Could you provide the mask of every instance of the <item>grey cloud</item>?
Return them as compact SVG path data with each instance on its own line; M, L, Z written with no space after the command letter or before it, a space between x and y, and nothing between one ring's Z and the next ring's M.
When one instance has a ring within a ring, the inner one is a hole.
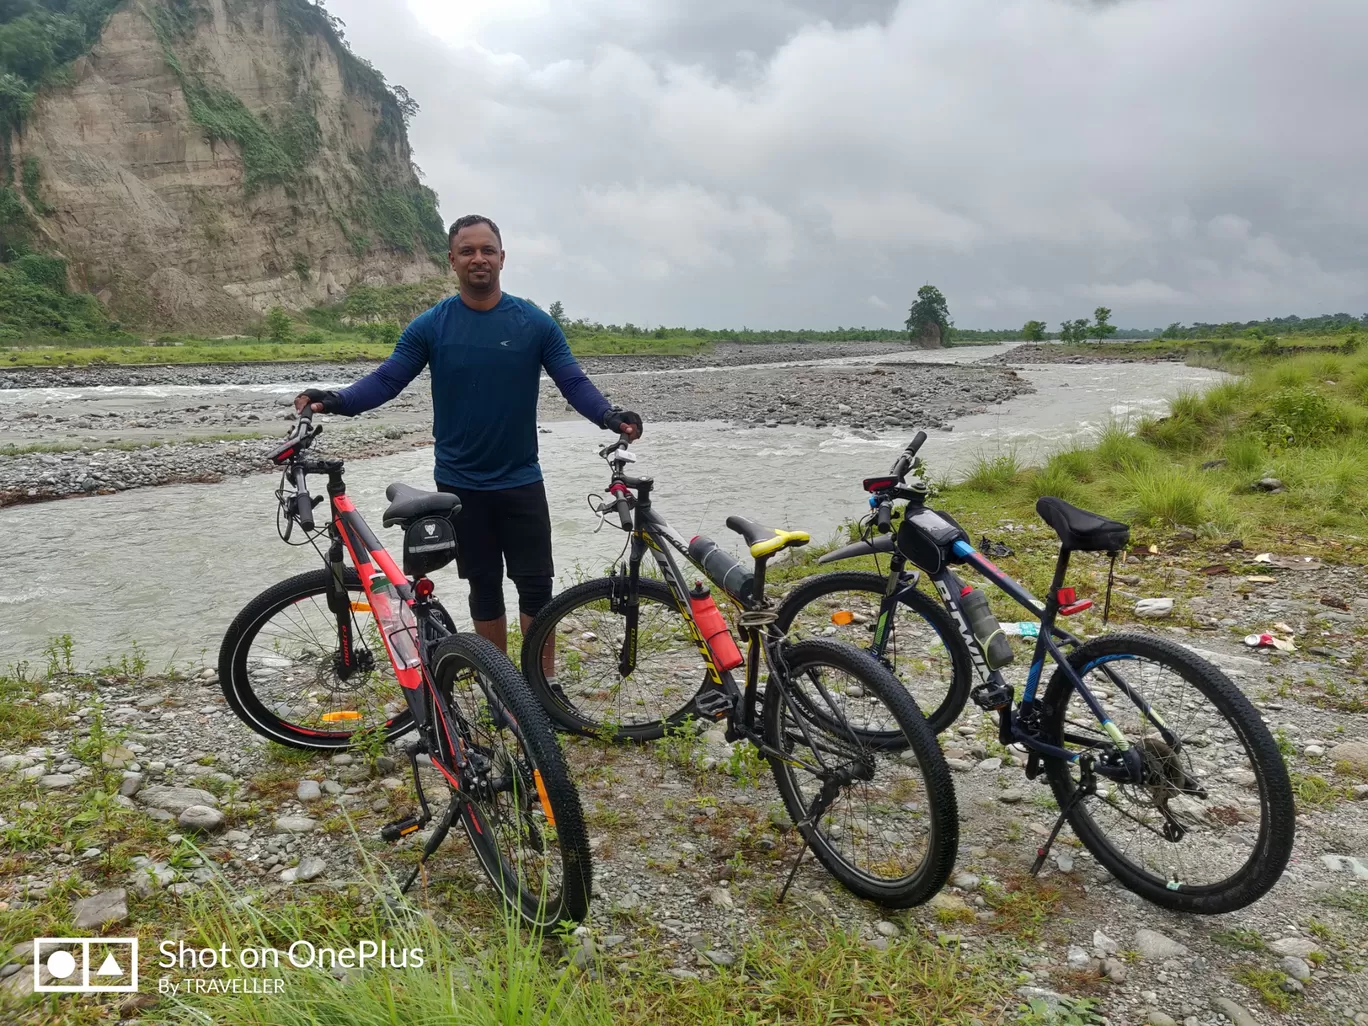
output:
M509 250L508 287L546 303L560 297L571 314L648 323L784 325L899 324L916 287L930 279L945 289L959 323L989 326L1079 316L1104 302L1125 325L1368 308L1368 194L1360 184L1368 156L1359 41L1368 33L1368 5L1346 0L1307 0L1293 13L1275 0L1140 0L1104 5L1045 0L926 0L844 4L819 0L630 0L510 0L462 29L435 0L413 0L410 9L360 0L329 0L356 48L424 104L411 132L416 154L449 217L477 208L500 220Z

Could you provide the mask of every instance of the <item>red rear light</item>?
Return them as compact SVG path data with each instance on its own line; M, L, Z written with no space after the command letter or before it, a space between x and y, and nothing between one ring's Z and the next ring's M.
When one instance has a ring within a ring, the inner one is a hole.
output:
M419 577L415 584L415 591L418 597L425 600L430 598L435 593L435 585L433 581L426 577Z
M862 483L863 488L867 492L885 491L893 488L897 483L897 479L892 477L878 477L865 479Z
M1057 599L1060 605L1070 605L1076 602L1076 590L1071 586L1066 588L1060 588L1057 593Z

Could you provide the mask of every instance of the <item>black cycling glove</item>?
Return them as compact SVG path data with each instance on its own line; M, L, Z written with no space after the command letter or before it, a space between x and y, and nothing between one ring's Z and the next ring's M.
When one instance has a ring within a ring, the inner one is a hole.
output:
M311 403L321 403L323 407L322 412L330 414L337 412L338 402L338 395L336 391L311 388L303 390L300 394L308 398Z
M607 429L621 434L625 425L633 425L636 429L636 437L640 438L643 432L643 426L642 419L637 413L614 406L605 414L602 426Z

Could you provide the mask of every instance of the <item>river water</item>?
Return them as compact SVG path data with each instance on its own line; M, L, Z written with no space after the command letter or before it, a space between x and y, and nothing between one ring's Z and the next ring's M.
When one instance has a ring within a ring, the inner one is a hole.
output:
M283 577L321 565L311 549L282 545L275 530L274 475L264 474L219 484L172 486L0 509L0 536L6 540L8 572L0 578L0 666L23 659L38 660L50 637L71 632L78 664L99 664L139 643L154 665L215 663L222 634L237 611L254 595ZM710 534L739 554L739 540L722 526L726 515L739 512L778 526L806 529L819 541L865 509L860 480L886 470L907 437L789 426L740 430L718 422L650 424L636 451L638 472L656 478L655 505L683 535ZM1038 391L957 421L952 432L932 431L922 453L935 477L960 473L979 455L1013 447L1028 460L1115 419L1160 412L1174 393L1218 380L1218 372L1167 364L1032 366L1021 371ZM622 547L624 534L608 525L597 534L585 497L607 485L608 472L595 453L609 436L581 420L552 423L539 439L552 516L559 589L580 573L592 576L604 570ZM431 449L348 463L348 492L397 558L400 532L380 530L385 486L395 480L431 487ZM434 575L440 595L459 622L468 622L464 587L452 566ZM905 360L981 359L1005 347L976 347L967 353L905 354ZM60 389L62 402L115 399L108 389ZM47 389L45 396L0 395L6 403L47 402L59 398ZM150 390L119 389L129 401ZM295 383L279 383L262 391L291 391ZM515 594L509 585L508 606L516 610Z

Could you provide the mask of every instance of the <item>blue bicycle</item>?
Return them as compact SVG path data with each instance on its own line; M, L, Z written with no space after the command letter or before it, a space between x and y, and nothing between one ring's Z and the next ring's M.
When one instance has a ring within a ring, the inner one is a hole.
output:
M778 626L789 634L865 632L865 648L893 669L941 730L955 720L968 700L997 715L999 743L1025 747L1027 778L1046 774L1061 812L1035 862L1038 872L1065 821L1102 866L1133 891L1166 908L1197 913L1225 913L1253 903L1275 884L1289 861L1295 830L1295 810L1288 773L1273 738L1246 696L1214 665L1168 639L1133 633L1107 634L1084 642L1057 623L1093 606L1064 583L1073 552L1107 552L1113 559L1129 545L1129 526L1049 497L1039 499L1036 510L1061 541L1049 594L1042 603L974 548L966 531L948 514L928 507L925 482L906 479L927 436L922 432L901 454L889 474L864 481L872 509L864 540L825 555L823 563L876 552L890 556L889 575L835 573L807 580L784 601L777 615ZM1040 626L1020 701L1002 671L1015 657L981 590L966 584L951 567L971 568L1026 609ZM935 585L939 606L916 588L922 573ZM906 500L898 530L892 531L893 503ZM870 734L887 744L879 723L865 723ZM1056 665L1041 691L1047 657Z

